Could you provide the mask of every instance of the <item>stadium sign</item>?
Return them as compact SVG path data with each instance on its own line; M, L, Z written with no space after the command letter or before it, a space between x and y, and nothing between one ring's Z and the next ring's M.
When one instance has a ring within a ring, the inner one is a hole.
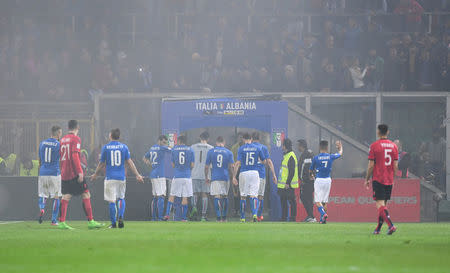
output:
M257 110L256 102L252 101L218 102L214 102L203 101L195 103L195 107L196 111L199 111L206 115L214 115L212 114L221 115L245 115L246 111L251 110Z

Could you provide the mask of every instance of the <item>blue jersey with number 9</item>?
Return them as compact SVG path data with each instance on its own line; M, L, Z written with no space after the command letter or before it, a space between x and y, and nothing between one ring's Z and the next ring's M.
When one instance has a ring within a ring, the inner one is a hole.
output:
M188 146L184 145L176 145L172 150L172 162L174 165L175 169L174 174L174 178L191 178L191 163L193 163L195 159L194 153L192 149Z
M117 180L124 181L126 177L125 174L125 163L130 157L130 153L127 145L121 143L117 141L111 141L111 142L102 147L101 157L100 161L106 164L106 180Z
M231 151L224 147L216 147L210 150L209 150L207 154L206 165L212 165L211 174L211 181L229 181L229 173L228 169L230 164L234 163L233 155Z
M266 158L259 146L256 145L252 143L250 144L245 144L239 148L238 153L238 159L241 163L241 172L252 170L254 170L258 171L258 161L264 161Z

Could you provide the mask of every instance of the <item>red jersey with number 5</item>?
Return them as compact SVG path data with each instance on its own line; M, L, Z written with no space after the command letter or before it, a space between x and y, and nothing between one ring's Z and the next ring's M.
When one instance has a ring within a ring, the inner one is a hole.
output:
M396 145L391 141L387 139L380 139L375 142L371 144L368 159L370 160L374 160L375 162L373 173L373 180L385 185L392 185L394 177L394 161L398 161L398 149Z
M61 139L60 155L61 175L61 180L68 181L66 180L71 180L78 176L78 174L83 173L80 160L81 141L79 137L71 133L69 133Z

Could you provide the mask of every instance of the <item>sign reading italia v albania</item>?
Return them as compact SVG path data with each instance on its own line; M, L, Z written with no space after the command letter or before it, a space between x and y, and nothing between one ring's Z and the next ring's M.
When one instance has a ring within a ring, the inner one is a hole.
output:
M330 195L328 209L329 220L336 222L375 222L377 219L377 211L375 207L375 202L372 197L372 189L367 190L364 186L364 179L333 179ZM394 222L420 222L420 180L416 179L396 179L394 183L391 199L388 203L388 208ZM303 220L306 216L302 205L300 203L300 210L297 219ZM318 219L318 214L315 209L316 218Z
M205 114L209 115L213 114L220 115L244 115L245 111L252 110L256 110L256 103L253 101L240 101L236 102L230 101L222 101L224 102L216 101L207 102L209 101L204 101L202 102L196 102L195 105L196 111L201 111Z

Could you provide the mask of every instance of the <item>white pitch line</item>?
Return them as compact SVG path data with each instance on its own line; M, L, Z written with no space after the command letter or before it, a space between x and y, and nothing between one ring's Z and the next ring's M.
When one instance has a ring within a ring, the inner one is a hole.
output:
M7 224L12 224L25 222L23 221L0 221L0 225Z

